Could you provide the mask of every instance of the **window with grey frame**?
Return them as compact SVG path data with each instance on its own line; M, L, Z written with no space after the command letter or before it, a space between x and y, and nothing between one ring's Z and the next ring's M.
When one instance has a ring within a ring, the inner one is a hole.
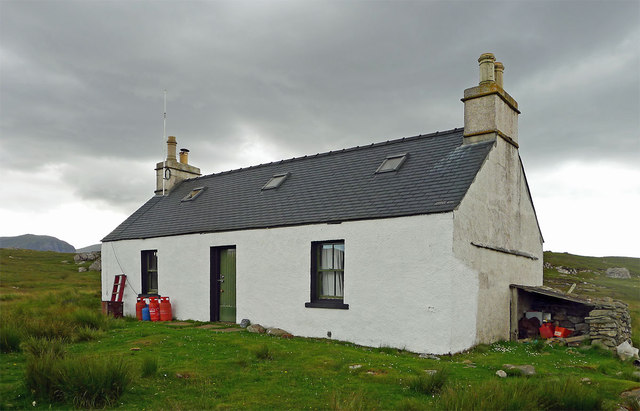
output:
M345 250L344 240L331 240L333 241L313 242L311 249L311 301L306 303L306 307L329 308L336 308L347 309L349 304L344 304L344 272Z
M142 294L147 295L151 295L158 294L158 268L157 250L146 250L141 252L142 268Z

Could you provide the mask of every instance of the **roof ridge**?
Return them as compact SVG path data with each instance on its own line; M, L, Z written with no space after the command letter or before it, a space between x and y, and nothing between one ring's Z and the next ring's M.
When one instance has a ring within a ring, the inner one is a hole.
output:
M313 157L322 157L347 152L355 151L375 147L394 144L402 142L425 138L431 138L448 134L451 134L463 130L463 127L442 131L437 131L427 134L422 134L408 137L404 137L361 146L356 146L325 152L278 160L267 163L263 163L255 165L213 173L189 179L185 179L184 181L189 181L196 180L243 171L264 167L276 164L284 164L302 160Z

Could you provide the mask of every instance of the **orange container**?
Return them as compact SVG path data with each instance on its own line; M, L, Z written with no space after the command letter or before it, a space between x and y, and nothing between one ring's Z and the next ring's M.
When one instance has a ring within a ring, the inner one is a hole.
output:
M539 329L541 337L546 339L548 338L552 338L554 335L554 325L551 323L544 323Z
M161 296L159 308L160 306L160 321L171 321L172 319L172 309L169 297L162 297Z
M157 297L150 297L149 307L150 317L151 321L159 321L160 319L160 306Z
M556 337L562 337L560 338L568 337L571 333L572 331L568 329L561 327L556 327L553 335Z
M137 299L136 308L136 316L139 321L142 321L142 309L146 306L146 302L145 301L142 297L138 297Z

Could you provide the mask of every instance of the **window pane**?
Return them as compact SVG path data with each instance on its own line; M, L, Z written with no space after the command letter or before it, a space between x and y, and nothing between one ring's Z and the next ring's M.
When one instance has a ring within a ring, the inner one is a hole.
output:
M332 268L339 269L341 270L344 269L344 244L335 244L334 247L333 260L333 264Z
M321 255L319 265L319 269L329 269L333 268L333 263L332 265L333 257L333 244L323 244L321 251Z
M320 298L343 298L343 273L335 271L327 271L325 272L319 272L319 282Z
M151 252L146 254L148 259L147 263L147 267L148 271L157 271L157 256L156 252Z
M148 293L154 294L158 292L158 281L157 272L151 272L149 273L148 282L149 286L148 287Z

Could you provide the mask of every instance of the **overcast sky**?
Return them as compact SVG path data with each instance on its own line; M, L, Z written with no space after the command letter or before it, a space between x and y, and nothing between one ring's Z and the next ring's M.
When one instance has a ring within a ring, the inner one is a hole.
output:
M521 154L545 240L545 249L588 255L640 255L640 1L208 1L0 1L0 237L29 233L55 236L79 248L98 242L152 195L155 187L154 165L165 157L163 134L163 89L167 89L167 135L176 135L179 146L191 149L190 162L206 174L265 162L464 126L462 92L478 83L477 57L491 51L505 66L505 89L520 103L519 136Z

